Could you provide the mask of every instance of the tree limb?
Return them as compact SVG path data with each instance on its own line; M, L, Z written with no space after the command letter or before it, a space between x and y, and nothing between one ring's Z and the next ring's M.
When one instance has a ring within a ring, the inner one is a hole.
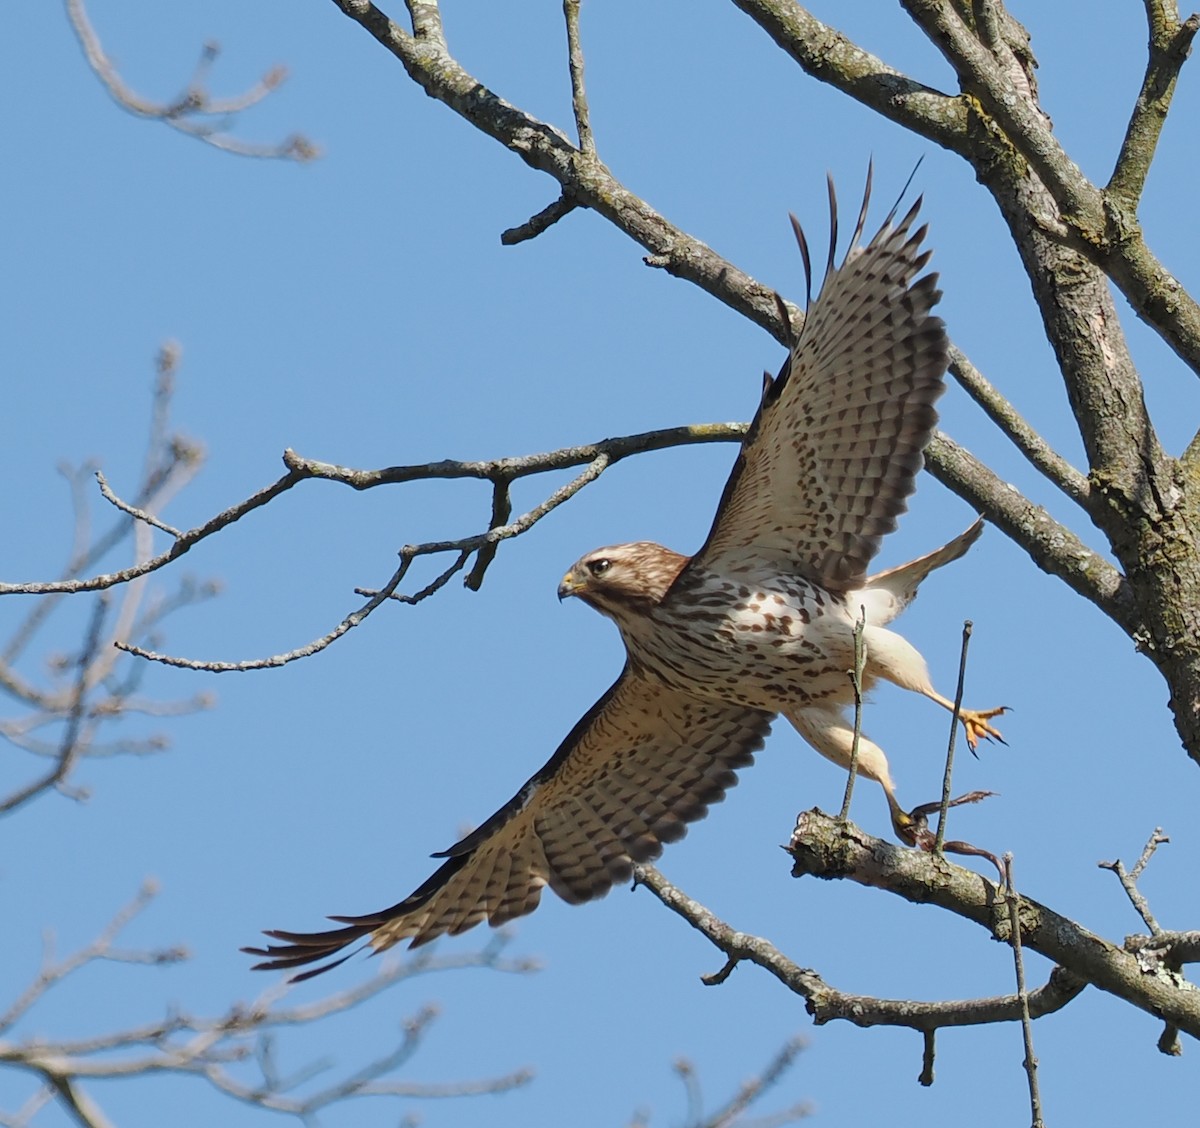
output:
M761 967L806 1001L806 1009L818 1026L839 1019L864 1028L878 1025L907 1027L923 1031L941 1028L1021 1020L1021 1005L1018 995L936 1002L883 999L844 992L829 985L815 970L801 967L765 939L737 931L666 880L653 865L643 864L635 869L635 884L647 887L666 907L680 916L730 958L723 971L703 978L711 986L722 982L738 963L745 961ZM1029 994L1030 1012L1035 1018L1059 1010L1082 991L1088 981L1058 967L1046 985ZM853 824L846 822L850 836L861 834ZM926 859L934 856L917 851L903 851Z
M116 67L106 54L88 17L83 0L65 0L67 15L90 67L117 105L136 116L156 120L176 131L216 148L236 155L264 159L283 159L304 162L316 159L321 154L313 143L301 135L293 135L278 143L268 144L242 141L228 133L221 119L230 117L261 102L286 80L287 69L278 65L266 72L256 85L232 98L214 99L207 92L205 80L219 53L219 45L206 43L193 76L182 94L170 103L157 103L139 95L125 83Z
M994 884L973 872L923 852L899 847L868 835L855 827L845 828L834 818L814 809L801 814L788 849L795 862L792 875L851 880L866 886L878 888L919 904L933 904L982 926L998 940L1008 941L1008 914ZM1121 998L1140 1009L1174 1024L1181 1031L1200 1039L1200 992L1167 974L1147 975L1135 956L1049 908L1022 895L1019 908L1023 946L1034 949L1079 979Z

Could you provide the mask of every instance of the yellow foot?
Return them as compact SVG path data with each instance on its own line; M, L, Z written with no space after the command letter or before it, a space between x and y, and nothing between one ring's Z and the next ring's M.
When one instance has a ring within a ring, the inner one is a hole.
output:
M894 830L902 842L928 852L933 852L936 837L929 827L929 816L940 810L940 800L918 806L907 812L895 804L891 809L891 817ZM962 842L944 843L943 847L947 852L982 855L992 860L1003 873L1000 863L989 853ZM956 807L966 804L972 804L993 796L995 792L976 790L949 800L946 807Z
M901 842L927 850L931 849L933 839L928 829L928 819L917 810L911 814L896 806L891 809L891 819L894 831Z
M974 752L978 745L980 739L991 739L1002 743L1006 743L998 730L988 724L988 720L1007 712L1010 707L1002 706L994 709L981 711L960 709L959 718L964 727L969 748Z

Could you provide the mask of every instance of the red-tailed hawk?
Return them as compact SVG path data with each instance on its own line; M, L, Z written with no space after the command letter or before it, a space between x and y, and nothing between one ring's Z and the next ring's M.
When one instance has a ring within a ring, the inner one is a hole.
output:
M692 558L648 542L610 546L581 557L560 582L559 598L577 597L617 623L628 657L618 680L576 725L547 763L494 815L446 852L442 866L411 895L391 907L360 917L334 917L343 927L316 933L268 931L275 944L246 950L264 958L258 969L292 969L330 958L364 937L377 952L407 939L413 947L486 921L496 926L534 910L546 885L569 903L588 901L629 878L635 863L652 859L736 783L735 771L750 764L777 714L783 714L819 753L848 768L853 734L844 709L852 700L853 628L865 608L865 684L885 679L953 708L932 686L921 654L885 626L905 608L928 572L962 555L981 532L981 521L934 553L870 577L865 570L906 505L937 417L933 404L942 393L948 346L943 321L929 312L940 296L933 273L918 278L930 255L920 247L927 229L912 230L920 201L893 227L894 212L867 246L860 245L867 198L842 266L835 268L836 208L831 185L831 247L821 290L780 373L766 388L703 547ZM859 745L858 771L884 787L897 834L912 842L913 820L898 803L884 752L864 736ZM969 742L995 735L990 712L962 711ZM306 978L343 962L345 955L295 977ZM812 276L806 246L797 225L807 278Z

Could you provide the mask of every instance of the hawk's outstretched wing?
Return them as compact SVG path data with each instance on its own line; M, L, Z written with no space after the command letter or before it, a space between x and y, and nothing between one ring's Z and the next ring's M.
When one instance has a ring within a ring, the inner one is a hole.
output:
M266 932L283 943L244 950L265 957L257 969L289 969L326 959L366 936L377 951L407 939L413 948L445 933L457 934L486 919L494 926L533 911L546 884L565 900L576 904L605 894L615 882L629 880L634 863L658 857L664 843L676 840L736 783L735 770L750 765L774 718L773 713L699 700L651 683L627 666L619 679L574 728L547 764L499 812L441 856L448 860L408 898L380 912L358 917L332 917L346 926L318 933ZM307 978L342 963L345 956L296 977Z
M942 392L949 348L943 321L929 312L940 297L934 273L914 281L930 256L919 248L927 229L911 230L920 201L893 228L891 215L867 246L858 245L866 210L866 199L843 265L833 268L837 205L830 182L831 249L822 288L783 369L768 388L727 485L707 542L694 559L697 566L722 571L722 561L758 556L839 590L859 583L884 534L894 530L923 463L922 452L938 420L933 405ZM807 274L808 250L796 225Z

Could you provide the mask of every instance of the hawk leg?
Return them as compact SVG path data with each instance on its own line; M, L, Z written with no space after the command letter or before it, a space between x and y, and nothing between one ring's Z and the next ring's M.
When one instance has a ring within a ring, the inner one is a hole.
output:
M784 715L804 739L821 755L849 771L852 762L854 739L853 727L848 723L839 705L814 703ZM880 747L860 732L858 746L857 771L859 775L878 782L885 792L894 830L900 839L910 845L917 845L917 820L902 807L897 799L886 756Z
M904 688L924 695L953 713L954 703L933 689L925 659L907 640L893 631L868 625L864 633L866 653L866 672L868 676L882 678ZM990 739L1005 743L999 731L987 722L1009 710L1007 705L987 710L959 709L959 718L963 725L969 747L974 752L981 739Z

